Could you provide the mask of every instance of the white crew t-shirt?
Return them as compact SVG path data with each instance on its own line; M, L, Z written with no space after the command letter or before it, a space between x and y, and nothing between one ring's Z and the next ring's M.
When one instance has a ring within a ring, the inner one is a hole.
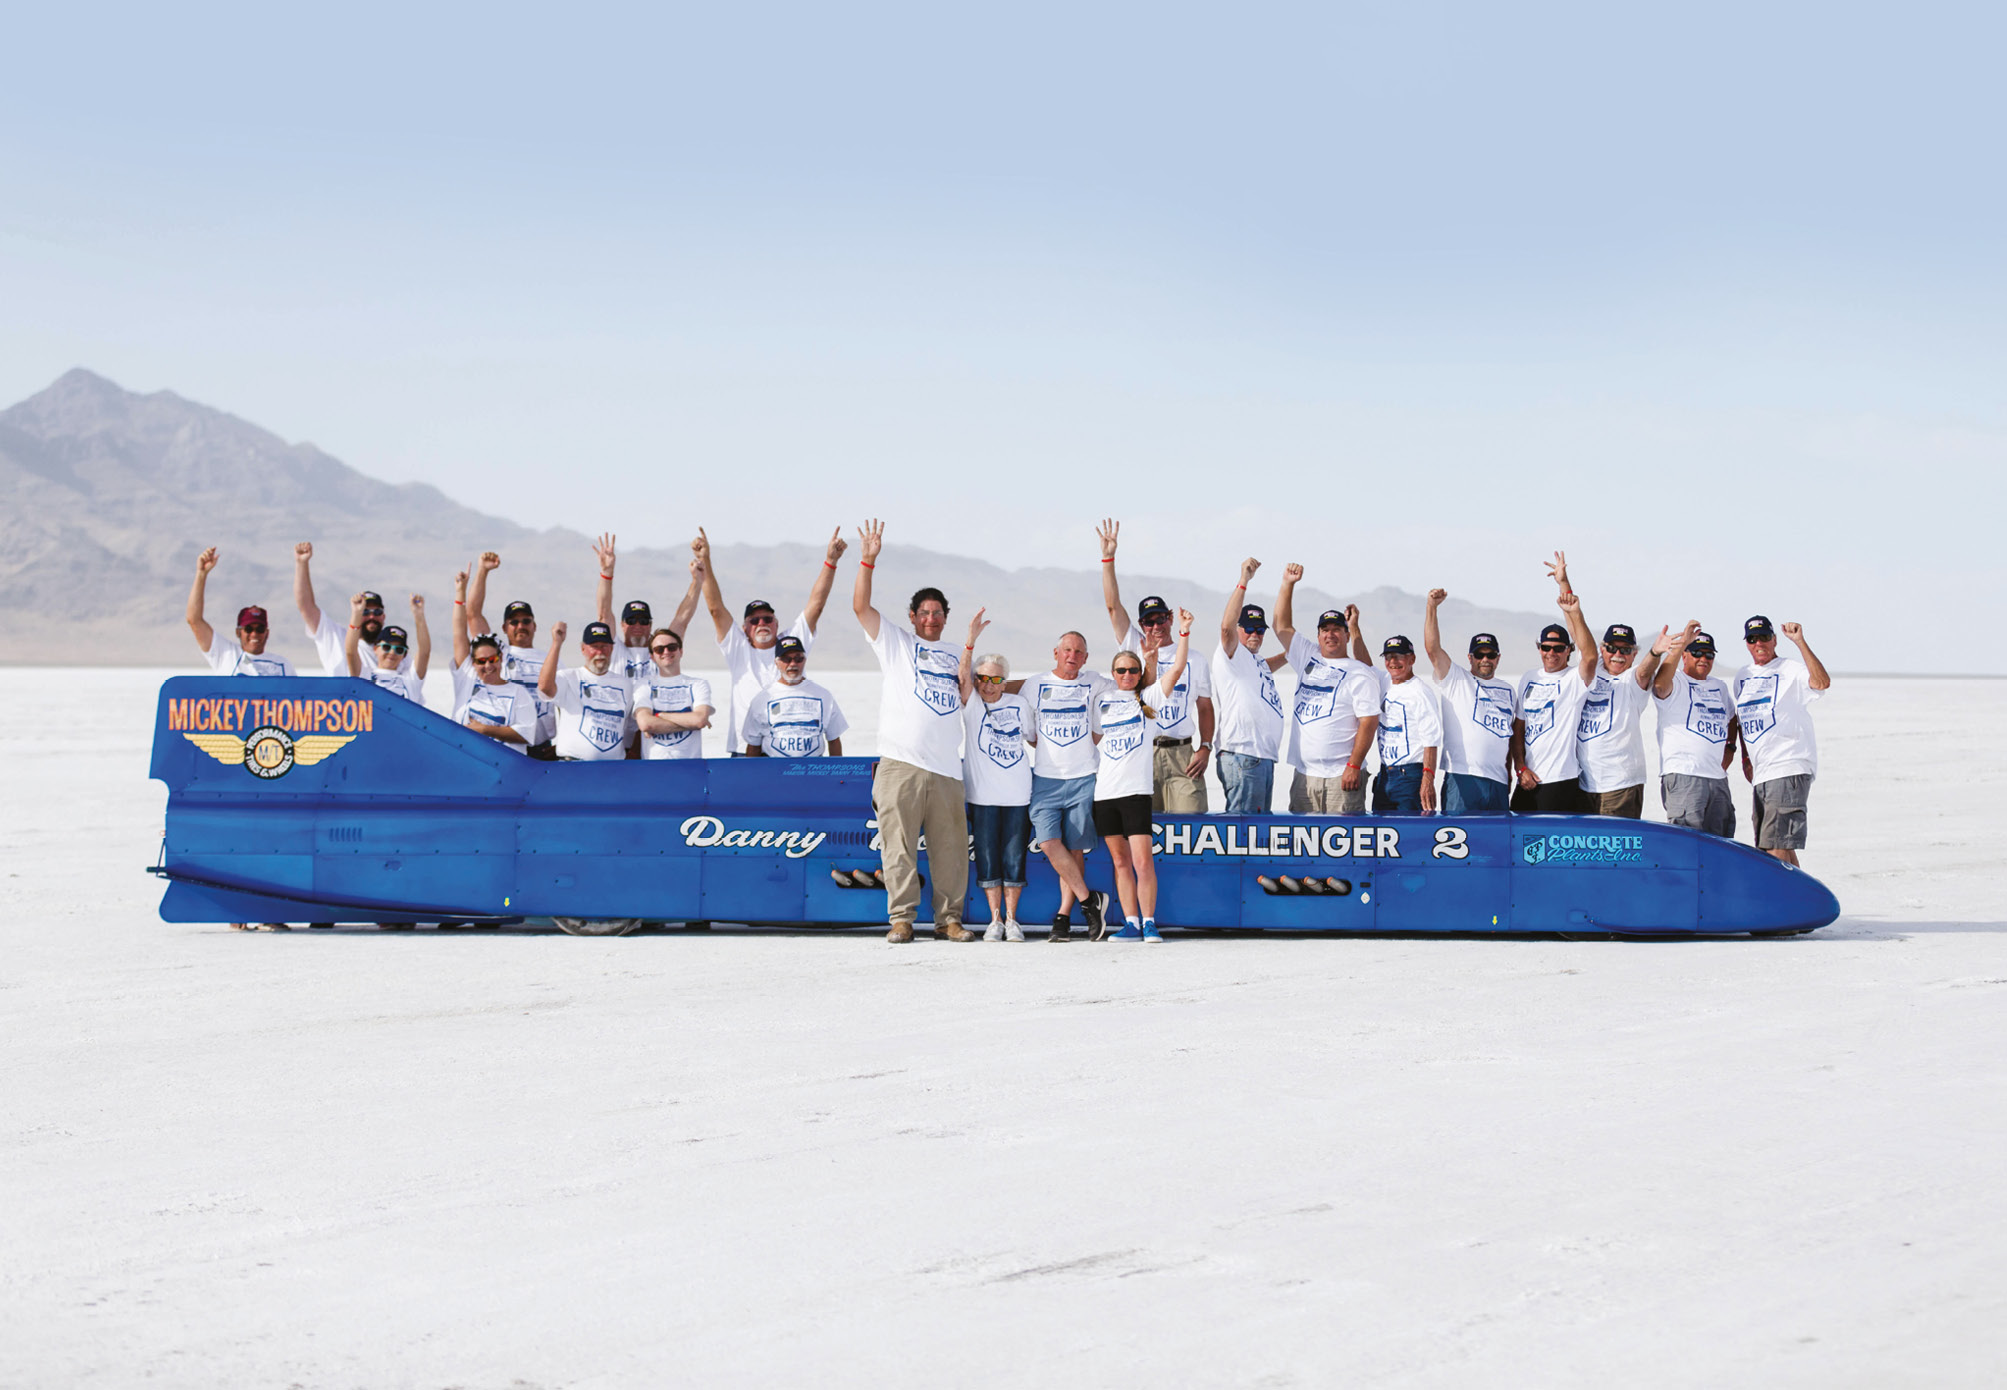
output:
M964 773L965 793L968 804L990 806L1029 806L1032 787L1032 741L1035 737L1028 705L1022 696L1006 692L990 703L973 693L962 709L965 732Z
M625 676L632 685L656 674L657 669L647 643L636 646L618 640L615 645L610 667L611 671Z
M1275 761L1281 753L1285 722L1283 706L1266 659L1250 653L1236 640L1230 652L1215 644L1210 655L1210 680L1215 693L1216 727L1215 741L1219 751Z
M1737 675L1734 686L1734 702L1744 748L1752 759L1753 781L1759 783L1781 777L1797 775L1817 776L1816 738L1808 706L1825 693L1810 687L1808 670L1801 660L1779 655L1766 666L1750 665Z
M1147 671L1145 684L1155 710L1153 738L1200 740L1201 734L1195 701L1200 698L1211 699L1212 691L1209 670L1202 651L1195 652L1188 648L1187 664L1171 692L1165 694L1158 684L1165 669L1175 663L1175 638L1173 643L1158 650L1154 670ZM1141 655L1140 630L1133 623L1115 650Z
M1620 791L1644 783L1646 774L1641 715L1651 701L1651 691L1637 682L1635 667L1619 676L1600 666L1597 677L1584 702L1578 723L1580 786L1585 792L1600 793Z
M1349 657L1328 658L1321 655L1317 643L1297 633L1288 648L1289 664L1299 677L1282 760L1311 777L1328 778L1343 776L1361 719L1379 716L1382 700L1382 682L1376 669Z
M878 738L880 755L959 781L963 776L961 697L959 678L960 649L944 642L923 640L910 630L881 619L878 638L868 642L883 672Z
M657 714L689 713L700 707L712 707L711 683L704 678L683 674L664 676L651 664L649 676L632 682L632 710L637 712L645 709ZM644 760L702 758L702 729L688 728L665 734L642 733L641 752Z
M329 610L322 608L317 626L308 626L303 623L303 629L313 643L326 675L331 677L347 675L346 642L347 624L336 620ZM396 669L401 673L409 672L413 654L408 650L400 659ZM372 649L364 645L362 649L365 665L373 661Z
M539 687L540 674L547 655L546 650L505 644L503 650L503 676L505 681L516 685L525 691L536 714L536 736L533 742L542 743L554 740L557 728L557 708L554 702L543 696Z
M235 636L226 635L219 629L213 629L211 645L203 655L217 675L228 676L290 677L296 673L286 658L269 653L254 655L245 652Z
M497 685L489 685L479 681L470 658L453 670L455 693L455 721L464 724L471 718L488 724L505 725L513 729L526 740L525 744L506 743L502 745L523 753L527 753L527 743L534 741L538 720L535 704L521 686L505 681Z
M1658 745L1662 772L1722 780L1728 777L1722 756L1735 711L1725 682L1713 676L1697 681L1682 670L1675 671L1672 688L1665 697L1656 697Z
M1515 687L1515 718L1525 722L1525 763L1541 784L1557 783L1580 777L1578 732L1582 708L1589 696L1589 687L1582 682L1579 665L1572 663L1555 674L1536 669L1523 675Z
M797 758L829 756L828 741L841 738L850 726L832 691L807 678L792 686L777 679L751 702L742 734L747 746L757 746L769 757Z
M610 667L606 674L598 676L583 666L561 669L554 678L556 719L553 750L559 758L586 761L623 760L626 744L632 729L632 689L626 677Z
M1447 773L1476 776L1500 783L1508 783L1508 754L1515 708L1513 684L1502 679L1480 679L1466 667L1453 667L1442 683L1443 727L1443 770Z
M370 680L377 686L424 706L423 684L414 672L400 670L388 670L366 665L361 677Z
M1097 775L1098 759L1092 736L1093 701L1100 693L1113 688L1110 680L1100 673L1084 669L1070 679L1049 671L1026 679L1021 690L1036 738L1032 771L1046 779L1073 780Z
M1090 702L1091 732L1098 734L1095 801L1153 794L1153 720L1146 716L1136 695L1111 686L1097 693Z
M1421 678L1412 675L1406 682L1386 681L1376 742L1382 769L1424 762L1425 749L1442 747L1444 729L1438 696Z
M752 701L778 678L775 656L779 637L792 636L802 643L805 653L812 652L814 637L804 610L784 632L777 633L776 646L760 649L754 647L739 624L734 624L717 644L730 674L729 705L726 730L728 750L742 753L750 741L744 737L745 720Z

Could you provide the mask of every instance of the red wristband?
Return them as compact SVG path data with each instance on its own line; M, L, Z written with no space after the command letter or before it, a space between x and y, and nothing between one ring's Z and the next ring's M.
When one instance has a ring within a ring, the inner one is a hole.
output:
M456 599L454 601L457 606L465 606L465 600Z
M827 560L824 560L824 566L828 568L835 569L838 567L834 563Z
M611 574L607 573L602 573L599 578L610 581L615 577Z
M1105 564L1110 564L1114 563L1114 557L1104 557L1101 562Z
M868 562L860 562L861 567L868 569L875 569L875 564Z

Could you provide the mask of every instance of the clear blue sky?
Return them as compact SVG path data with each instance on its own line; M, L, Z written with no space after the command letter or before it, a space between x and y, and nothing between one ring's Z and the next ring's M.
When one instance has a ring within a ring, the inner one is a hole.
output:
M1319 585L1350 593L1385 582L1522 608L1549 602L1540 556L1566 545L1593 618L1655 625L1696 615L1726 636L1749 611L1796 619L1840 668L2007 671L2007 650L1967 637L2007 611L1997 526L2007 454L2007 185L2000 176L2007 10L1981 5L1408 5L500 8L44 7L10 16L10 71L0 87L0 399L20 399L73 365L218 405L389 479L420 479L521 522L618 529L626 543L813 537L876 512L900 539L1021 563L1091 565L1095 517L1124 516L1129 567L1229 581L1239 555L1303 560Z

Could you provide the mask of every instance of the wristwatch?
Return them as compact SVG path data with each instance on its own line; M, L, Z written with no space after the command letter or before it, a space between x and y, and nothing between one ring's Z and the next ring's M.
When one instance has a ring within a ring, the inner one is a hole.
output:
M1210 751L1213 745L1209 742L1202 742L1197 745L1199 749Z

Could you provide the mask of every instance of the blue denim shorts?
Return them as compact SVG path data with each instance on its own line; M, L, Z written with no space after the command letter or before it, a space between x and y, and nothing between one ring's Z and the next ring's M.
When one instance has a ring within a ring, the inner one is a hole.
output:
M1028 806L994 806L970 804L967 808L975 859L977 887L1022 887L1025 882L1028 841L1031 827Z
M1030 813L1033 842L1040 844L1057 839L1068 849L1078 851L1092 848L1100 842L1093 824L1092 808L1096 781L1094 774L1071 779L1045 778L1034 773Z

